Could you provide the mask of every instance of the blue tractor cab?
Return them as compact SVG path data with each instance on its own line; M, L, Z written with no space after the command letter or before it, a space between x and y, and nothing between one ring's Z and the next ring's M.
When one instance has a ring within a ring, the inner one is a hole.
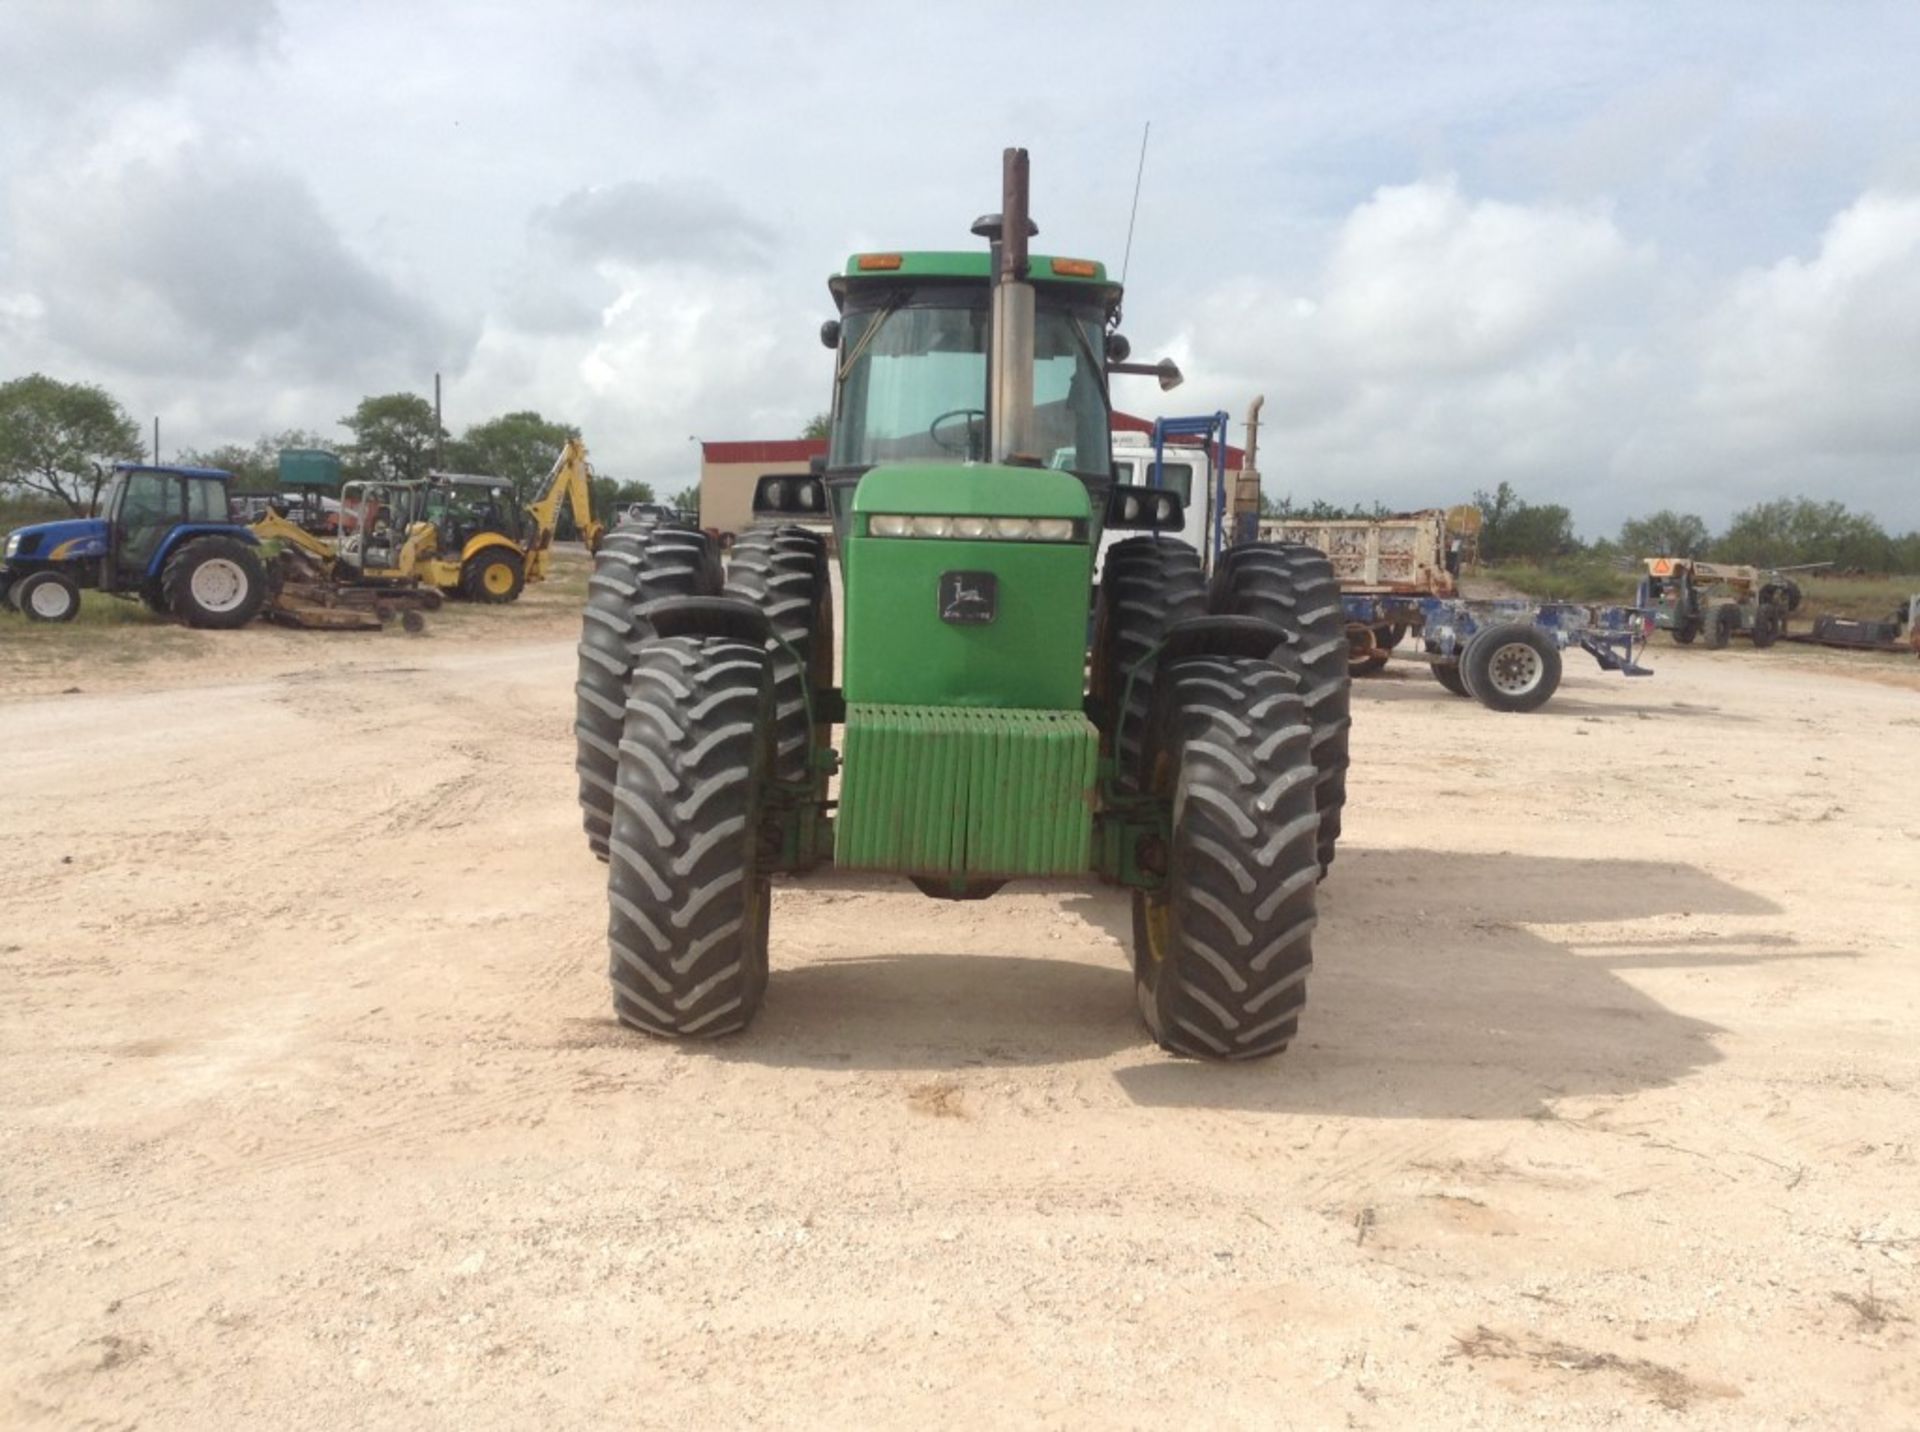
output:
M93 516L26 526L9 533L0 566L0 602L37 621L67 621L78 613L81 590L89 588L144 602L155 613L174 616L190 626L218 629L242 626L257 614L268 597L267 569L254 533L229 519L228 494L232 474L213 468L117 465Z

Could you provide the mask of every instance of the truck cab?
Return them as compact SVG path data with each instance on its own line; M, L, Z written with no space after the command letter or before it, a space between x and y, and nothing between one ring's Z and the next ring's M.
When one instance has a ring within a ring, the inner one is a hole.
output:
M1198 551L1206 552L1212 483L1206 454L1202 449L1178 447L1166 449L1156 469L1156 448L1150 434L1127 430L1112 434L1112 480L1116 487L1154 488L1172 492L1181 500L1183 516L1181 527L1163 534L1183 541ZM1093 573L1097 581L1111 547L1131 534L1110 532L1103 534Z
M18 610L34 620L65 621L77 614L80 590L91 588L118 596L142 599L155 613L176 615L193 626L236 626L252 618L265 598L265 572L253 534L230 519L230 473L215 469L120 464L100 496L96 515L24 527L10 534L0 566L0 589Z

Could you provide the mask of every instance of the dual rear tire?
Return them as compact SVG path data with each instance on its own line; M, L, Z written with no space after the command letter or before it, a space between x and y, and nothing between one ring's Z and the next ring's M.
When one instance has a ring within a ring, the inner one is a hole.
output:
M608 861L610 979L616 1016L630 1027L668 1037L711 1037L743 1030L758 1012L767 984L771 873L781 858L776 800L800 787L824 799L826 773L813 754L827 738L823 696L832 679L832 615L823 545L817 534L790 528L756 529L740 537L724 581L711 541L696 529L615 529L602 544L583 625L576 725L581 799L590 845ZM728 636L657 636L644 614L645 603L664 597L721 594L755 602L777 637L762 646Z

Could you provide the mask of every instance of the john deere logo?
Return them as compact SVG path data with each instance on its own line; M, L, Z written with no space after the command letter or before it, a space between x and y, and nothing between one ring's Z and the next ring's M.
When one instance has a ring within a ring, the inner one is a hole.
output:
M940 619L947 623L961 625L984 625L993 622L997 613L997 579L994 573L973 571L951 571L941 574L938 587Z

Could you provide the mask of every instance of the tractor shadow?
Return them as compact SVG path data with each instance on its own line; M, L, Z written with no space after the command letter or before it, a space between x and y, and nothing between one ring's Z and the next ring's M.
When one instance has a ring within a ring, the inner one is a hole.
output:
M1551 1100L1572 1096L1621 1096L1674 1083L1722 1059L1714 1040L1724 1029L1667 1007L1622 976L1638 971L1706 971L1770 963L1857 958L1849 951L1803 949L1790 934L1716 931L1713 917L1778 915L1776 904L1690 866L1655 861L1345 849L1322 893L1314 972L1299 1038L1277 1060L1223 1067L1165 1058L1142 1061L1115 1073L1128 1095L1141 1104L1388 1118L1516 1118L1544 1116ZM1608 931L1562 941L1524 926L1622 922L1680 916L1704 921L1700 931Z
M1625 978L1637 971L1710 971L1764 963L1854 958L1850 952L1804 949L1789 933L1715 929L1718 918L1778 915L1776 904L1683 863L1347 847L1322 893L1315 968L1300 1038L1279 1058L1236 1066L1177 1059L1154 1050L1136 1012L1130 967L1130 896L1076 885L1010 887L1053 894L1055 909L1027 930L1010 922L1007 948L971 953L859 953L859 924L848 926L848 954L825 953L774 972L764 1010L749 1033L710 1046L712 1056L729 1062L828 1069L944 1070L1114 1061L1117 1084L1137 1104L1388 1118L1517 1118L1542 1116L1551 1100L1574 1095L1618 1096L1671 1084L1719 1061L1718 1026L1667 1007ZM861 917L876 932L924 921L929 932L960 909L904 895L898 907ZM1085 928L1052 959L1037 954L1042 928L1062 913ZM1612 927L1562 941L1527 925ZM1700 925L1637 930L1629 922L1682 916ZM897 883L849 882L860 895L903 889Z
M1065 1064L1108 1057L1139 1043L1143 1036L1135 1010L1132 979L1122 959L1098 964L1074 957L1038 958L1017 954L910 953L833 957L773 972L763 1010L747 1035L714 1045L713 1053L730 1061L792 1067L920 1070Z

